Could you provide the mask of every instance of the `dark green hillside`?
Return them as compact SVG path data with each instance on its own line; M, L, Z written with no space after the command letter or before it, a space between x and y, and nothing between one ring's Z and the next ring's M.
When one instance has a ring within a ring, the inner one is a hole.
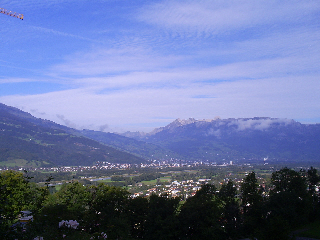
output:
M126 151L141 157L144 158L150 159L154 158L159 159L166 157L166 155L170 155L172 157L179 155L171 151L160 147L156 145L137 140L127 137L112 133L107 133L98 131L88 130L84 130L80 133L87 137L92 139L123 151Z
M143 159L101 144L85 137L81 137L73 135L63 130L57 128L45 127L42 125L37 125L36 122L47 122L44 120L36 119L31 116L27 119L28 114L26 114L21 111L19 115L12 113L13 109L9 107L7 112L5 105L1 105L0 110L0 165L14 166L27 165L32 166L55 165L62 165L66 166L75 165L91 165L97 161L104 161L120 163L139 163L144 161Z

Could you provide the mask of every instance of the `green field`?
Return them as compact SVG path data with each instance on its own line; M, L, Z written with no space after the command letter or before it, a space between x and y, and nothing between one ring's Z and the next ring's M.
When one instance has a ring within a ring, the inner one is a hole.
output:
M153 179L155 180L145 181L140 182L144 184L147 185L154 185L156 184L158 179ZM171 182L171 177L161 177L159 178L160 182Z
M36 161L28 161L24 159L11 159L13 160L4 161L0 162L0 166L5 167L40 167L42 164L42 162Z
M166 177L161 177L160 180L162 182L171 182L171 177L169 176L164 176Z
M103 183L124 183L124 181L113 181L110 179L106 179L104 180L100 180L96 182ZM145 185L155 185L157 183L157 179L153 179L155 180L145 181L140 182L143 183ZM159 178L160 182L171 182L171 177L169 176L164 176L166 177L161 177Z
M156 178L155 180L145 181L140 182L144 184L147 185L155 185L157 182Z
M120 182L124 182L122 181L113 181L110 179L106 179L104 180L100 180L96 182L103 183L107 183Z
M55 189L58 191L61 189L62 185L60 183L59 185L55 185Z

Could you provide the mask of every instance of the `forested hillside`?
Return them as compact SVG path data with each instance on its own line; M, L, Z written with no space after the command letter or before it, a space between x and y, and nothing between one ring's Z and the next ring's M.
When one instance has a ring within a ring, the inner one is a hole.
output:
M0 105L0 165L13 166L67 166L92 165L98 161L104 161L122 163L139 163L145 160L131 154L117 150L111 147L106 146L88 138L74 135L69 132L77 132L71 128L67 133L68 128L45 120L37 119L28 114L14 108L8 107L4 105Z

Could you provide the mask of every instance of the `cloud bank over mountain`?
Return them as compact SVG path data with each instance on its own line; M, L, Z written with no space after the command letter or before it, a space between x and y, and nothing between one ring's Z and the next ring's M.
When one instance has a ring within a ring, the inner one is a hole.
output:
M276 124L283 125L292 124L293 122L293 120L285 119L278 119L264 118L261 118L257 119L242 119L231 121L232 122L228 123L228 126L236 125L238 130L241 131L248 129L259 130L264 130L270 128L272 124Z

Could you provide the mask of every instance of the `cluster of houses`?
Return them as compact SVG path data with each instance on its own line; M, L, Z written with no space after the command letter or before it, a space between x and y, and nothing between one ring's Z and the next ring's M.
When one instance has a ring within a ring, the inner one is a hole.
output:
M92 166L72 166L50 167L29 167L28 170L31 171L43 171L48 172L46 171L61 172L71 172L92 170L117 169L119 170L137 168L155 168L159 169L174 168L181 168L179 167L190 168L200 166L223 166L233 165L232 161L224 163L219 165L215 162L201 161L190 161L175 159L168 160L150 160L146 163L135 164L121 163L112 163L104 161L105 162L98 162ZM7 170L11 169L11 167L7 167L3 166L4 167L0 167L0 171ZM26 169L25 167L18 167L17 170L22 171Z
M181 197L182 199L186 199L189 197L194 196L196 192L200 189L203 184L207 184L212 180L210 179L200 179L197 181L190 180L180 181L172 181L171 183L164 185L156 185L149 189L142 191L137 192L132 194L134 198L139 196L143 197L147 197L153 194L161 195L165 195L169 197Z

